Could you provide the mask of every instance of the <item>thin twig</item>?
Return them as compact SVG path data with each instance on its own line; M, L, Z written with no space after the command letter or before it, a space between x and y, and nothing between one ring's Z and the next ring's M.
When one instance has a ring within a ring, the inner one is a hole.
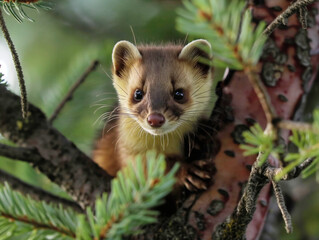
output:
M276 199L278 206L282 214L285 224L285 228L287 232L287 233L291 233L293 230L291 219L291 217L286 207L284 199L281 188L280 187L278 182L272 181L272 183Z
M306 7L307 6L304 6L300 7L297 13L297 15L303 29L307 29L307 25L308 25L307 23L308 11Z
M268 36L279 26L283 24L282 23L286 21L287 17L288 18L295 13L301 8L313 3L316 0L300 0L295 2L289 7L267 26L263 33L264 34Z
M319 130L313 127L313 125L308 123L299 122L288 120L282 120L278 122L277 126L280 128L291 130L306 131L312 131L317 133Z
M81 76L73 85L65 97L58 106L52 115L49 119L49 123L52 124L52 122L56 119L58 115L61 111L66 103L71 100L74 93L79 86L85 81L89 74L95 70L99 63L100 62L96 60L91 63L91 64L88 68Z
M307 159L302 163L298 166L297 165L298 171L302 172L300 171L302 171L312 164L312 162L316 159L314 158L309 158Z
M213 237L215 239L225 240L232 239L242 239L245 235L248 224L252 219L256 208L256 203L260 192L267 183L272 182L278 205L281 211L286 225L286 229L289 234L292 230L291 217L286 208L282 192L278 183L274 181L276 175L282 171L282 168L277 168L270 166L266 161L261 167L258 160L262 153L260 153L257 159L252 166L250 175L242 196L233 214L217 227ZM293 179L299 176L301 171L307 167L313 162L314 158L309 158L280 180L288 180Z
M27 97L27 93L25 84L24 77L20 61L17 53L15 47L11 38L4 19L1 8L0 9L0 26L8 45L11 52L14 63L16 70L19 82L21 97L21 106L22 114L23 118L27 118L28 106Z
M35 164L40 161L43 161L43 159L35 148L31 148L15 147L10 146L0 143L0 156L6 157L8 158L22 161Z
M52 230L56 232L58 232L66 236L69 236L69 238L74 239L75 239L76 235L71 231L70 230L56 227L51 224L47 224L42 222L31 219L25 216L22 216L22 217L5 213L1 213L1 215L0 216L8 219L11 221L15 221L22 222L28 224L33 225L34 229L32 230L35 231L38 229Z
M247 74L249 80L252 85L266 116L267 122L271 124L273 120L277 117L277 115L273 106L271 103L271 101L267 91L265 87L262 83L258 75L252 71L252 69L248 68L250 69L245 69L245 73Z
M13 189L22 193L23 194L27 194L35 200L40 201L44 201L48 203L61 204L67 207L69 207L77 211L78 212L83 212L83 209L75 202L74 201L59 197L52 194L40 188L36 187L24 182L10 174L9 174L2 170L0 170L0 182L5 183L3 182L7 182L11 187Z

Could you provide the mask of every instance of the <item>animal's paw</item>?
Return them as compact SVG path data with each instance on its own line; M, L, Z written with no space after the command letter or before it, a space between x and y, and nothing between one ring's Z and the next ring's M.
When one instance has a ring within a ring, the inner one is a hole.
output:
M194 192L206 190L212 182L212 178L215 172L215 168L213 166L211 162L203 160L197 160L199 161L194 161L190 163L182 163L181 165L181 169L183 177L182 176L183 185L190 191Z

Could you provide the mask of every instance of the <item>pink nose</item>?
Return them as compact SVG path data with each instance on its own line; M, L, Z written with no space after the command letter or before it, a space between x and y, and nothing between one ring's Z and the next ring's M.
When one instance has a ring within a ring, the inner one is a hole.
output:
M165 120L165 118L162 114L158 113L154 113L150 114L147 118L147 120L150 126L156 128L160 127L164 124Z

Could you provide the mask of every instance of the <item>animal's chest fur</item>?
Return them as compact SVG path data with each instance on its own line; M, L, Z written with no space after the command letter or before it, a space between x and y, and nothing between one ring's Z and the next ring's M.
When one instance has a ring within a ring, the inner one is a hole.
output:
M117 147L119 148L119 152L122 156L122 160L126 161L125 159L133 157L138 154L143 154L150 150L156 150L156 152L164 154L166 156L177 155L183 157L183 151L184 141L183 136L179 135L178 136L178 132L171 132L164 135L157 136L146 132L139 125L134 119L124 119L122 124L120 124L119 131L119 142Z

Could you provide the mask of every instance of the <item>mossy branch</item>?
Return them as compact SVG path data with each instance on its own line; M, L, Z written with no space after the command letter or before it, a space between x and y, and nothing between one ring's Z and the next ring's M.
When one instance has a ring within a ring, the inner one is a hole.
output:
M27 118L28 109L27 94L24 78L24 77L20 61L16 50L8 30L2 13L2 9L0 7L0 26L8 45L11 52L14 63L16 69L19 82L21 97L21 109L23 118Z
M307 12L305 8L307 6L315 2L317 0L297 0L273 21L267 27L264 31L263 33L268 36L278 27L285 24L288 18L292 15L296 13L298 13L299 18L301 22L303 28L306 28L307 25L306 20L306 16Z

